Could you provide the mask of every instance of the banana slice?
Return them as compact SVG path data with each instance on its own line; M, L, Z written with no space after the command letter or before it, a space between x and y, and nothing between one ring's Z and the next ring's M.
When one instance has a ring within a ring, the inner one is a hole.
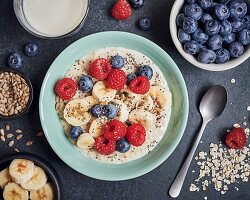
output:
M95 145L95 141L93 137L93 136L88 133L84 133L80 135L77 140L77 146L83 149L88 149L94 146Z
M101 135L102 135L102 126L108 122L109 121L107 117L103 116L94 120L93 121L90 126L89 133L89 134L95 138L96 138Z
M129 121L134 124L134 123L138 123L142 125L146 130L147 131L151 131L155 129L155 122L153 114L152 114L149 112L142 109L134 109L131 113L130 111L129 117Z
M22 183L21 186L25 189L30 191L34 190L38 190L44 186L46 184L47 180L47 176L44 170L41 168L37 166L34 166L34 171L33 175L30 180L29 179L26 183Z
M109 88L108 87L106 82L104 81L100 81L98 82L94 85L94 86L92 90L92 95L100 102L104 102L102 101L108 102L112 101L115 97L117 91L113 89Z
M134 93L130 90L126 88L127 89L122 89L120 92L124 94L125 96L131 98L131 99L136 101L140 99L140 95Z
M67 104L64 110L64 117L66 121L70 124L74 126L80 126L89 122L91 115L88 111L88 104L85 100L81 99L74 99Z
M172 101L171 93L166 89L160 86L151 86L149 92L148 91L147 95L151 96L154 101L156 101L159 107L159 108L163 108L169 103Z
M8 167L6 168L0 172L0 187L3 189L5 185L8 185L6 184L12 180L10 173L9 175L9 168Z
M33 200L54 200L55 198L54 189L52 184L50 183L48 183L44 185L41 189L33 191L30 192L30 199Z
M98 104L98 101L93 97L95 96L88 96L83 99L87 102L87 108L88 110L93 106L96 104Z
M14 159L11 163L9 167L9 172L12 177L12 178L15 182L19 184L27 182L33 175L34 165L34 163L32 161L24 159Z
M114 118L122 122L125 122L128 118L129 113L127 105L120 100L115 99L115 100L112 101L112 104L113 102L116 106L117 108L117 116Z
M139 109L143 109L147 111L150 111L153 107L154 103L152 99L149 95L141 95L140 99L136 102L136 108Z
M29 196L28 191L27 191L21 187L21 186L16 183L12 182L8 183L4 188L3 195L4 200L28 200L29 198Z

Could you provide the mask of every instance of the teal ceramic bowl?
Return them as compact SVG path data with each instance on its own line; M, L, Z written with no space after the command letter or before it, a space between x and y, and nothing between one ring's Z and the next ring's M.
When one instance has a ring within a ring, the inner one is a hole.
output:
M182 75L177 66L168 54L162 49L154 43L142 37L130 33L120 32L101 32L85 37L75 42L65 49L54 61L48 71L44 79L41 89L39 107L41 123L46 137L49 143L57 155L69 166L79 172L87 176L98 179L114 181L134 178L143 175L157 167L166 160L178 144L183 134L186 124L188 116L188 96L186 86ZM105 47L122 47L138 51L147 56L160 68L167 81L172 94L172 111L169 124L167 130L159 144L150 152L146 155L133 161L121 164L108 164L92 160L92 159L83 155L70 143L65 134L59 119L55 106L55 98L54 87L58 80L62 78L67 70L76 60L90 52Z

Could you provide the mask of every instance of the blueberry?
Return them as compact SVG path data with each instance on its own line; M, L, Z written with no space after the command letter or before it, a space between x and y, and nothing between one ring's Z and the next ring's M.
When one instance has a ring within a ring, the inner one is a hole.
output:
M83 75L79 80L78 84L81 91L82 90L84 92L88 92L92 90L93 86L93 83L92 78L86 75Z
M105 116L111 119L115 118L117 114L117 107L113 104L109 104L104 107L104 112Z
M184 51L192 55L197 53L199 52L200 46L196 41L192 40L187 42L184 44Z
M183 13L181 13L177 15L176 22L177 26L182 27L185 16Z
M143 0L130 0L131 7L135 8L133 9L138 9L143 7L145 3L145 1Z
M71 139L75 141L75 140L79 139L78 138L83 132L82 128L78 126L73 126L70 130L69 135Z
M250 29L250 15L246 15L243 19L242 17L243 24L244 22L244 28L249 29Z
M234 40L235 42L235 34L233 33L228 33L227 35L223 36L223 42L227 44L229 44L233 42Z
M242 18L246 15L247 11L247 5L244 1L240 0L232 0L234 1L230 1L228 5L230 12L230 17L233 18Z
M229 3L227 2L231 0L217 0L221 3L225 4Z
M192 4L196 2L196 0L186 0L187 3Z
M116 150L120 152L120 153L124 153L128 151L130 148L130 144L126 138L123 138L117 141L116 142Z
M250 42L250 30L248 29L244 29L238 33L237 36L238 41L242 43L244 45L248 45Z
M213 20L213 18L210 14L206 13L204 13L200 20L200 22L205 23L206 21Z
M137 76L144 76L148 79L150 80L151 79L153 75L153 71L151 67L147 65L142 65L144 66L140 66L137 72Z
M214 8L215 15L219 20L223 20L227 19L230 15L229 9L226 5L222 4L218 4L215 8L215 10Z
M145 30L146 31L151 29L152 27L152 23L150 19L146 18L141 18L139 21L138 25L141 30Z
M202 9L198 4L194 3L195 4L190 4L186 6L184 11L185 15L189 17L193 17L197 20L198 20L202 17L203 11Z
M208 36L212 36L218 34L220 30L221 25L220 24L217 20L208 20L210 21L206 21L204 28L205 32Z
M209 38L207 34L203 33L199 28L197 31L192 34L192 39L196 41L197 43L202 44L206 43L208 39Z
M103 106L98 104L95 104L95 105L91 107L90 112L92 116L97 118L102 116L104 112L103 110Z
M192 17L186 17L183 22L183 30L188 33L193 33L197 30L198 26L198 23L196 19Z
M13 68L17 68L15 69L22 67L23 58L22 58L20 54L16 53L12 54L8 57L8 65Z
M198 56L198 61L205 64L209 64L214 62L216 58L216 55L214 51L207 49L200 51L199 55Z
M29 56L32 57L32 56L36 56L38 52L38 46L34 44L27 44L24 49L24 51L28 57Z
M238 32L242 30L243 30L244 26L244 23L242 19L236 18L231 21L232 28L232 32Z
M198 0L198 3L200 7L204 9L208 9L210 6L211 8L211 6L213 2L213 0Z
M129 85L132 80L137 77L136 74L132 73L131 73L127 75L127 85Z
M222 46L223 40L221 36L219 35L215 35L211 37L210 37L207 43L208 48L212 50L217 50L221 48Z
M111 62L112 68L117 69L117 68L121 69L124 65L125 62L122 56L117 55L115 56L111 59Z
M184 43L191 40L191 36L182 29L179 29L178 34L177 36L180 42L183 43Z
M243 47L242 43L235 41L233 42L229 45L229 50L231 57L235 57L236 58L242 55L244 51L244 45Z
M230 34L232 30L232 26L230 22L226 20L225 20L221 22L221 26L220 33L222 36L227 35L229 32Z
M229 51L223 48L220 49L215 52L216 54L216 58L215 62L218 64L221 64L226 62L229 61L230 57L230 53L228 52Z

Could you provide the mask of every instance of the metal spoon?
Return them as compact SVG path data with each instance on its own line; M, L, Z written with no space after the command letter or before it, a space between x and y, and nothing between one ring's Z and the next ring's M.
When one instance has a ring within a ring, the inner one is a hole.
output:
M184 181L189 167L192 160L194 154L201 138L205 128L208 122L217 117L222 113L226 105L227 101L227 94L226 90L223 86L219 85L216 85L209 89L203 97L200 104L199 109L201 114L203 118L203 122L199 133L192 147L190 152L187 157L183 165L171 186L169 193L170 196L175 198L179 195Z

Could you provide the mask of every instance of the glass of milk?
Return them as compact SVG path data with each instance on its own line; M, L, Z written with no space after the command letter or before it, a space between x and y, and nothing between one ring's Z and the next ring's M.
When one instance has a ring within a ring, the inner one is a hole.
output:
M71 36L79 31L82 27L86 18L88 12L89 4L89 0L13 0L14 10L18 20L23 27L29 32L34 35L42 38L55 39Z

